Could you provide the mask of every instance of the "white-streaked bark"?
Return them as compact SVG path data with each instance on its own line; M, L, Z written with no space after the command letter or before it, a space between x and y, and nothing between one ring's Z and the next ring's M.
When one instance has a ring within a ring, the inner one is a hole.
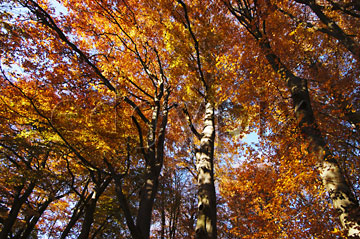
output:
M214 113L214 108L211 103L207 103L205 111L204 126L201 137L200 147L196 154L196 166L198 173L198 214L196 228L196 238L201 239L215 239L217 235L216 226L216 200L214 180L214 144L215 136Z

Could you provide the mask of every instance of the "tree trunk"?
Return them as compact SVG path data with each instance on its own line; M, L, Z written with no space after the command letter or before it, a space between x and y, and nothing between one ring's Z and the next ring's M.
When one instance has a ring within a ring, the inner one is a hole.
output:
M94 191L92 196L89 202L85 207L85 211L84 220L82 225L81 232L78 238L79 239L88 239L90 234L91 226L94 220L94 215L98 198L97 195L96 191Z
M158 180L161 168L160 168L156 170L152 169L147 175L147 178L145 182L145 184L141 190L140 197L141 197L140 202L140 204L137 217L137 221L136 223L137 227L145 239L149 238L150 234L151 219L152 215L152 211L154 203L154 201L158 188L159 180Z
M104 180L104 181L100 186L99 184L96 186L92 196L90 200L85 206L85 211L84 220L82 226L81 232L78 238L79 239L88 239L90 234L91 226L94 220L94 214L96 210L96 206L99 198L105 190L113 178L109 177L108 178Z
M70 231L76 223L82 214L86 204L87 204L90 199L86 199L85 202L84 201L82 205L81 199L79 199L79 200L73 211L71 218L66 227L62 233L60 239L65 239L70 232Z
M296 0L296 2L305 4L305 5L309 6L312 10L318 17L322 23L326 25L326 29L328 30L324 31L329 35L335 38L349 51L350 51L357 60L360 60L360 46L348 35L341 29L337 23L327 16L325 14L322 10L323 6L318 5L315 0Z
M20 238L23 239L27 239L30 237L31 233L33 230L36 224L46 209L53 200L54 199L49 198L40 206L39 210L38 210L36 215L32 217L24 232L22 234Z
M25 202L26 200L32 192L35 186L35 182L31 182L27 189L26 188L22 196L21 193L23 186L19 187L17 194L14 199L14 201L11 209L10 212L3 225L3 228L0 234L0 239L5 239L9 238L9 235L15 222L16 222L17 216L22 206Z
M124 214L127 226L128 226L132 239L144 239L140 232L137 229L133 220L133 219L129 205L125 196L123 192L122 191L122 184L121 180L118 176L114 175L115 185L117 196L120 206Z
M166 219L165 208L165 204L164 185L163 187L162 185L161 190L162 188L161 193L162 191L161 196L161 206L160 204L161 208L161 233L160 237L161 239L165 239L165 235Z
M148 152L144 156L147 160L146 166L145 183L140 192L140 204L137 217L136 226L141 233L144 239L148 239L150 236L150 231L152 214L155 197L158 191L160 173L163 167L164 149L166 129L169 109L168 106L169 89L166 90L164 100L161 107L159 98L160 99L164 91L163 87L160 87L160 92L156 99L149 131L148 140ZM162 110L162 119L159 127L157 126L160 116ZM159 131L158 136L156 133L156 128L158 127ZM157 136L157 144L156 141L156 134Z
M206 106L205 113L204 126L201 137L200 149L196 153L196 166L198 173L198 212L196 228L196 239L214 239L217 237L216 222L216 198L214 182L214 144L215 136L214 113L214 108L211 103L207 103Z
M334 207L339 213L339 217L342 225L348 232L349 238L360 238L360 219L359 205L336 160L331 154L329 149L326 144L316 123L307 86L307 80L296 76L282 63L280 59L272 50L266 35L261 32L259 25L255 26L250 26L241 13L234 8L230 2L226 2L227 7L240 23L246 27L250 33L254 36L264 53L265 57L276 73L281 74L286 83L291 95L296 119L301 132L305 140L309 143L308 152L317 156L319 173L323 183L332 200ZM322 15L318 8L314 7L315 1L311 0L296 0L299 2L307 4L312 4L313 11L318 15L320 19L326 23L331 29L333 36L338 37L341 29L338 29L335 23L331 22ZM357 51L353 53L355 57L359 56Z
M318 160L318 169L324 186L333 202L333 205L338 212L341 224L348 232L348 236L351 238L360 238L360 214L359 205L349 186L344 177L343 173L336 160L331 154L326 144L316 123L312 108L306 80L295 76L282 64L280 60L272 51L268 40L260 43L261 48L265 51L267 60L275 71L284 75L288 88L291 93L295 116L304 139L309 142L308 152L315 155Z

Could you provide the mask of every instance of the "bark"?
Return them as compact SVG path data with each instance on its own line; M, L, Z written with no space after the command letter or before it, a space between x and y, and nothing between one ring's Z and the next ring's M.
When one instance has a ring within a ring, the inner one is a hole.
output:
M145 183L141 190L140 200L140 204L137 217L136 226L143 236L146 239L150 237L150 230L152 213L155 197L158 191L160 173L163 166L164 149L166 128L167 124L169 107L168 106L168 99L170 92L169 88L166 90L163 103L160 106L160 101L164 90L161 83L159 95L155 98L155 104L148 136L148 152L143 156L147 159ZM157 124L160 117L160 112L162 109L162 119L159 127ZM156 144L156 128L159 128L159 131Z
M83 214L85 207L89 202L92 196L91 194L90 194L85 197L86 191L87 193L87 189L89 182L88 180L85 185L83 190L82 190L81 194L79 194L80 197L75 207L74 208L72 215L66 227L62 233L60 239L65 239L70 232L70 231L74 226L78 220Z
M196 239L214 239L217 237L216 222L216 198L214 180L214 143L215 137L214 108L211 103L206 103L204 126L201 137L200 148L196 154L196 166L198 173L198 214L196 226Z
M121 180L118 176L114 176L116 193L117 193L117 197L121 208L124 213L125 218L127 226L128 226L131 236L134 239L143 239L143 237L136 227L133 219L129 205L125 196L123 192L122 191L122 184Z
M138 212L136 224L139 231L140 231L144 238L149 238L150 234L151 219L152 215L152 211L154 203L154 201L158 188L159 182L158 178L160 174L160 166L159 168L154 170L150 169L148 169L147 178L145 182L145 185L142 187L140 195L141 199L140 200L140 204Z
M78 238L79 239L87 239L89 236L91 228L91 226L94 220L94 215L98 198L96 192L94 192L88 204L85 208L85 213L84 220L82 225L81 232Z
M321 22L325 24L327 28L326 33L337 39L348 51L350 51L357 60L360 60L360 46L348 35L340 28L338 24L330 18L324 14L322 10L322 6L318 5L315 0L295 0L299 3L302 3L310 7L312 10L318 17L321 21Z
M144 184L141 189L140 194L140 203L137 216L136 225L138 229L144 238L149 238L150 234L151 219L155 196L158 190L159 181L159 177L162 166L158 160L156 153L156 145L155 141L156 135L156 129L160 111L160 102L157 96L155 100L155 105L153 109L151 121L148 133L147 145L147 151L144 156L146 160L145 176L145 180ZM164 142L158 142L158 145Z
M37 214L33 217L31 219L25 230L22 234L20 238L22 239L26 239L30 237L31 233L33 230L36 224L46 209L50 204L50 203L54 200L50 198L47 200L42 204L37 212Z
M188 30L193 41L196 54L196 62L199 75L199 79L203 86L204 94L201 94L205 101L205 110L204 127L201 135L199 134L191 122L189 115L186 109L183 109L189 123L190 128L196 137L200 139L200 147L196 153L196 166L198 173L198 210L197 221L195 231L195 237L198 239L213 239L217 238L216 217L216 197L214 181L214 147L215 133L214 106L209 101L209 92L210 86L205 77L202 67L200 52L200 45L192 28L186 4L181 0L176 1L182 6L186 23L185 26Z
M127 174L121 175L117 174L111 164L107 163L112 173L115 180L117 196L121 207L125 215L126 222L131 234L131 237L135 239L148 239L150 236L150 231L154 201L158 191L160 174L163 164L164 150L165 136L168 117L168 112L171 107L168 106L168 98L170 93L170 89L164 89L161 83L159 89L160 91L155 100L151 121L144 120L149 126L147 141L147 146L145 146L142 137L142 129L136 118L132 117L138 131L141 151L145 160L145 164L144 183L140 190L140 200L135 223L131 212L129 204L122 190L122 178ZM164 100L161 105L160 100L164 94L165 90L165 95ZM159 119L161 119L160 125L158 123ZM133 107L136 107L135 103ZM161 110L162 112L160 117Z
M84 220L82 225L81 232L78 238L79 239L88 239L90 234L91 226L94 220L94 214L96 210L96 207L98 200L109 184L111 182L112 178L108 177L101 185L95 187L95 190L90 200L86 206L85 207L85 213Z
M119 202L122 209L125 215L126 221L133 239L146 239L150 237L150 232L152 212L155 198L158 189L160 172L162 167L162 163L154 167L147 166L146 171L146 178L145 182L140 191L140 204L138 209L138 213L136 219L136 225L134 222L130 208L126 198L122 191L121 183L122 183L120 178L115 176L116 189Z
M87 198L83 204L81 201L78 201L78 203L73 211L71 218L66 227L62 233L60 239L65 239L70 232L71 228L75 225L77 221L83 213L85 206L91 198ZM82 200L81 198L80 200Z
M290 90L295 116L300 130L305 140L309 143L308 152L317 157L319 174L324 186L332 200L334 208L338 211L341 224L348 232L349 238L360 238L360 221L359 205L350 187L346 181L343 173L336 160L332 155L316 123L313 110L311 106L311 102L308 89L308 84L307 80L296 76L283 64L278 56L271 49L270 43L266 37L265 28L261 30L259 26L251 26L250 22L254 21L254 16L247 14L250 10L241 1L237 1L238 4L249 11L238 10L229 2L224 2L230 11L236 18L254 37L263 51L266 59L272 67L274 71L280 73L286 82L289 92ZM296 0L299 2L312 5L313 10L325 24L327 24L333 33L340 34L344 34L338 26L324 15L317 8L314 0ZM353 53L356 58L359 55L357 50Z
M35 186L35 182L31 182L29 186L25 189L24 193L21 196L21 192L23 188L23 186L19 187L18 190L17 194L15 195L13 204L9 214L7 218L5 219L2 230L0 234L0 239L6 239L10 236L12 228L15 222L22 206L25 202L26 200L32 192Z
M282 64L280 60L271 50L269 42L265 41L259 43L263 50L268 61L275 71L283 74L292 98L295 116L304 139L309 142L308 152L316 156L318 160L318 168L321 179L332 201L334 208L338 211L341 224L344 228L348 230L348 236L351 238L360 238L360 214L359 205L350 187L346 181L343 173L338 163L331 153L316 123L311 103L307 85L307 80L302 78L297 77Z
M161 239L165 239L165 229L166 223L165 206L165 202L164 187L162 187L161 204L161 233L160 237Z
M175 239L177 227L177 225L179 218L180 213L181 197L181 193L177 192L176 191L175 200L174 198L175 204L172 206L170 214L169 231L169 239Z

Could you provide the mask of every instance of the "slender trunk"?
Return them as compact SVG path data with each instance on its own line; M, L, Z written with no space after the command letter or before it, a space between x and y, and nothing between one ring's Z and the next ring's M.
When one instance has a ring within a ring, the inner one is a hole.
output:
M31 220L27 226L25 230L22 234L20 238L22 239L26 239L30 237L30 235L41 216L49 205L53 200L52 199L48 199L43 203L37 212L37 213Z
M165 206L164 191L164 187L162 186L161 204L160 207L161 205L161 239L165 239L165 229L166 223Z
M35 182L31 182L27 189L26 188L22 196L21 193L23 186L19 188L16 196L15 196L13 204L9 214L5 221L3 225L3 228L0 234L0 239L6 239L8 238L13 226L16 221L19 212L22 206L25 202L26 200L32 192L35 186Z
M312 108L306 80L295 76L282 64L280 60L271 50L269 42L265 41L259 44L265 52L267 59L275 71L282 73L285 77L286 82L292 98L295 115L298 125L305 140L309 142L308 152L317 156L318 162L318 169L324 186L329 194L335 208L339 214L340 221L343 227L348 230L348 236L351 238L360 238L360 214L359 205L350 187L346 181L342 171L326 144L316 123Z
M88 203L85 207L85 214L80 235L79 235L78 239L88 239L90 234L91 226L94 220L94 215L96 208L97 202L99 198L105 190L113 178L109 177L100 185L97 185L89 202Z
M217 237L216 222L216 198L214 180L214 144L215 136L214 113L214 106L210 103L206 103L204 126L201 137L200 148L196 154L196 166L198 173L198 213L196 227L196 239L214 239Z
M137 229L134 222L129 205L125 196L123 192L122 191L122 184L121 180L118 176L114 175L115 185L115 187L117 195L118 200L121 208L124 213L125 218L127 226L128 226L132 239L144 239L141 234Z
M171 239L175 239L176 232L178 219L180 212L180 204L179 207L178 207L175 209L176 211L172 213L174 214L172 219L172 223L169 229L169 238Z
M94 215L98 198L97 194L94 190L94 192L89 202L86 206L85 209L85 213L84 220L82 225L81 232L78 238L79 239L88 239L90 233L92 222L93 224L94 219Z
M181 194L177 191L175 195L175 205L173 205L171 210L169 226L169 239L174 239L176 234L177 224L179 217L180 214ZM177 190L179 190L178 187Z
M91 239L100 238L96 236L105 228L105 226L109 223L108 220L112 217L114 216L110 214L111 215L108 215L106 219L103 222L100 227L98 227L94 233L92 235Z
M86 204L87 204L90 199L86 199L85 202L81 203L81 201L78 201L78 203L73 211L71 218L66 227L62 233L60 239L65 239L70 232L71 228L73 228L73 227L76 223L82 214Z
M87 205L90 200L92 195L90 194L85 197L85 193L87 192L87 188L90 181L88 180L85 184L84 189L83 189L79 199L73 210L73 212L69 221L61 235L60 239L65 239L70 232L70 230L71 230L82 215L84 211L85 206Z

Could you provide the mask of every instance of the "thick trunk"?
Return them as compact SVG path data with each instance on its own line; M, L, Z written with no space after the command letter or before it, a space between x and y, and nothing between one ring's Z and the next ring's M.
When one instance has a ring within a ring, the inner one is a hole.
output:
M344 178L344 177L336 161L332 156L328 155L328 157L320 156L323 160L319 163L320 165L319 169L323 184L324 184L332 200L334 207L337 209L342 226L348 230L348 238L360 238L360 212L358 203L354 197L353 194Z
M109 165L112 171L115 180L117 193L120 204L125 215L126 221L133 239L148 239L150 236L150 231L153 207L155 198L158 190L160 173L163 165L164 149L165 137L168 113L168 100L169 92L167 92L162 106L163 109L162 114L162 119L159 127L158 124L158 120L160 117L160 100L155 100L156 105L153 109L152 119L151 122L145 120L149 127L147 144L146 148L143 143L142 132L141 126L137 121L135 117L132 117L135 124L138 130L141 148L146 164L144 176L144 183L140 190L140 199L135 225L129 205L121 188L121 178L115 172L111 165ZM159 93L159 99L163 93ZM160 130L157 132L157 128ZM163 89L160 87L162 92Z
M348 51L350 51L357 60L360 60L360 46L348 35L341 29L337 23L327 16L326 16L322 10L323 7L317 4L315 0L296 0L297 2L305 4L311 8L312 10L325 25L326 25L327 29L326 33L332 36L338 40Z
M326 144L316 123L312 108L306 80L295 76L281 63L279 58L274 54L272 53L269 42L264 42L260 44L262 48L266 53L266 57L274 70L284 75L289 91L290 91L296 118L303 137L309 142L308 152L317 156L318 162L318 169L324 186L329 194L335 208L339 213L340 220L343 227L348 230L348 236L351 238L360 238L360 218L359 205L357 201L344 177L343 173L336 160L331 154Z
M120 204L125 215L126 221L133 239L148 239L150 236L150 232L152 213L155 198L158 190L160 173L163 165L164 149L165 137L168 113L168 107L167 100L168 94L167 92L163 106L163 117L159 129L157 140L156 139L156 128L159 115L159 110L160 105L158 104L157 108L153 114L150 130L149 131L147 152L144 147L142 150L146 164L146 172L144 176L145 180L143 185L140 190L140 203L137 211L136 224L134 222L130 208L126 198L122 191L121 183L121 177L115 173L113 168L110 166L115 180L117 193ZM135 119L134 121L138 129L140 141L140 145L143 146L142 135L140 126Z
M161 168L155 170L153 169L148 173L147 178L145 182L145 184L141 190L140 197L141 197L140 202L140 204L138 212L136 224L138 229L141 233L145 239L149 238L150 234L151 219L153 206L154 205L154 201L158 188L159 180L158 180Z
M196 154L196 166L198 173L198 214L196 228L196 239L214 239L217 237L216 222L216 199L214 181L214 143L215 137L214 114L214 108L211 103L207 103L206 107L204 123L204 128L201 137L201 142L199 151Z
M144 156L147 160L145 180L145 185L141 188L140 197L140 203L137 217L136 226L141 233L144 239L148 239L150 235L150 231L152 214L155 197L158 191L159 181L159 177L163 166L164 150L165 138L167 122L168 112L168 101L169 93L170 92L166 91L163 104L161 109L160 101L156 101L156 106L154 109L152 117L151 126L149 131L148 142L148 152ZM160 109L162 112L162 118L160 126L156 126L160 117ZM156 145L156 129L158 127L159 131ZM160 99L164 88L160 87L161 90L158 97Z

